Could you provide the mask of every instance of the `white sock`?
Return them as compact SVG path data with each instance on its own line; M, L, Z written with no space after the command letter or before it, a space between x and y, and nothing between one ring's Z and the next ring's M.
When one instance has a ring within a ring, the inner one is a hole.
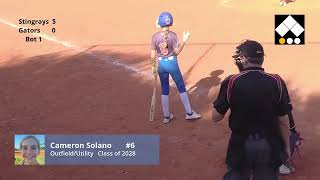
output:
M169 117L170 116L169 109L169 96L167 95L162 95L162 105L164 117Z
M186 113L191 114L192 112L192 111L188 97L187 93L185 91L184 93L180 93L180 97L185 109Z

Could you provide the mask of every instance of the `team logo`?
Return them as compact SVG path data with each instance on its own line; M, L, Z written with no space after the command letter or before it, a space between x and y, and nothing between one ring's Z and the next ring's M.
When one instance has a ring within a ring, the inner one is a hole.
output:
M275 44L286 45L304 45L305 43L305 19L304 15L275 15Z

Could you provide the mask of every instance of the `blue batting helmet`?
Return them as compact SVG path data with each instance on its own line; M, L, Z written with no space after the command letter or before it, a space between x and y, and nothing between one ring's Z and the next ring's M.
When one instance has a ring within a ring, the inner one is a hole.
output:
M158 20L158 25L161 27L172 26L173 22L173 15L172 17L171 13L167 12L163 12L159 15Z

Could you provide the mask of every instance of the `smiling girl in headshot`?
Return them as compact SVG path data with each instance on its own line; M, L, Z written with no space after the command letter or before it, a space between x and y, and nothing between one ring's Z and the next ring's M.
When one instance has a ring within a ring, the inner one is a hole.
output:
M40 165L38 161L37 162L37 157L40 153L40 143L38 139L34 136L25 136L27 137L23 138L20 144L21 153L23 158L21 165Z

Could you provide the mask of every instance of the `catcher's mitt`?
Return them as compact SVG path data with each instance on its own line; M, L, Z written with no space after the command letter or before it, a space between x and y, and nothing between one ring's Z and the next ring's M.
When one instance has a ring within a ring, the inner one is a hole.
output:
M291 155L290 160L292 160L295 154L298 153L299 156L299 149L301 145L301 142L303 139L300 134L299 132L294 129L291 130L290 139L290 149Z
M291 131L290 136L290 149L291 155L289 161L286 162L279 167L279 173L282 175L287 175L291 174L295 172L295 168L293 164L293 159L296 153L299 155L299 150L301 143L302 139L300 134L301 133L297 132L294 128L289 131Z

